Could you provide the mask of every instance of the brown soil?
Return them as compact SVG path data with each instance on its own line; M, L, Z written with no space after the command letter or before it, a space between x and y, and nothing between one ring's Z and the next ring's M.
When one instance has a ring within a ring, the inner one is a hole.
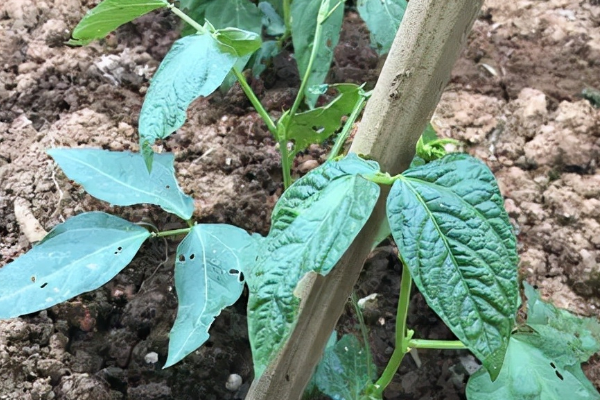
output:
M583 88L600 89L600 4L586 0L510 1L488 0L433 119L440 134L464 141L464 150L484 160L497 175L519 240L521 276L558 305L584 316L600 315L600 175L597 171L600 151L600 112L579 96ZM15 208L28 209L45 230L80 212L95 210L108 211L133 221L148 221L165 230L180 227L181 222L152 206L111 207L90 197L62 174L43 151L55 147L95 147L116 150L137 150L136 123L149 79L177 36L177 21L165 12L153 13L125 26L109 38L80 49L64 46L70 30L96 0L5 0L0 8L0 266L13 260L31 247L15 214ZM164 370L169 331L176 311L172 272L175 243L157 240L148 242L133 263L106 286L40 313L0 322L0 399L242 399L252 378L252 362L247 340L244 299L223 313L214 324L209 342L176 366ZM225 94L218 93L191 105L188 123L161 146L176 154L178 177L182 188L196 199L195 218L201 222L223 222L264 234L268 231L270 211L281 192L280 163L273 139L236 86ZM464 399L464 387L473 359L468 353L420 351L417 358L407 357L386 395L386 399ZM393 246L387 243L371 255L357 289L359 297L378 292L378 306L366 314L376 364L383 368L391 352L400 270ZM368 45L368 34L355 13L348 13L331 78L338 82L376 82L378 59ZM289 56L281 55L263 80L252 82L273 114L292 101L298 77ZM420 338L451 338L451 334L428 308L419 294L413 295L409 324ZM296 173L305 172L323 153L316 147L298 159ZM596 358L584 369L596 386L600 386L600 358ZM240 374L244 383L238 392L227 391L224 384L231 373ZM356 332L356 319L349 306L339 330Z

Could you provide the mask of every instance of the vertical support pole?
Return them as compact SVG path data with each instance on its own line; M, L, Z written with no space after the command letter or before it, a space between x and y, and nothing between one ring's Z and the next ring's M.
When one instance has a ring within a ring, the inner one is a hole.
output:
M451 70L465 43L469 32L481 8L483 0L411 0L378 81L367 107L350 151L367 156L378 161L383 171L396 175L408 167L414 155L416 143L432 115L450 76ZM246 400L299 400L319 361L328 338L335 326L361 271L363 262L370 252L380 226L385 219L385 201L389 190L384 189L371 217L346 253L327 277L317 276L302 300L298 320L292 333L283 348L262 375L253 382Z

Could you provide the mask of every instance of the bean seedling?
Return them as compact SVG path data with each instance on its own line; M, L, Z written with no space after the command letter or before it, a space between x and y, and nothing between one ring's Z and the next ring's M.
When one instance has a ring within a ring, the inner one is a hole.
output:
M187 227L168 231L153 231L118 217L100 212L82 213L57 226L27 253L0 269L0 318L10 318L42 310L105 284L128 265L146 239L185 235L176 252L175 285L179 303L177 318L171 330L166 367L174 365L209 339L208 329L221 310L237 301L246 284L249 290L248 323L256 379L260 377L279 352L293 329L301 303L303 282L315 274L328 275L353 242L375 209L383 184L390 187L386 202L388 228L382 237L392 236L398 248L403 269L396 325L396 347L388 365L378 380L368 349L352 335L337 340L333 334L311 386L336 399L381 399L406 353L413 348L468 349L483 363L483 368L472 376L467 387L468 399L600 398L599 394L582 373L580 365L599 349L600 326L592 319L580 319L541 301L535 290L526 285L528 321L516 323L519 300L516 241L493 173L481 162L466 154L446 154L447 139L438 139L431 129L422 134L411 168L395 177L381 170L378 163L353 153L340 157L341 148L369 95L361 86L346 84L323 86L343 17L343 3L328 0L260 1L258 6L246 0L228 0L225 7L217 1L180 1L181 9L165 0L104 0L87 14L73 32L71 44L80 45L100 39L119 26L155 9L168 8L189 25L185 36L175 42L153 77L139 117L140 153L93 149L52 149L48 151L67 176L93 196L114 205L155 204L185 220ZM194 201L176 185L173 153L154 153L155 141L165 140L185 123L187 106L199 96L208 96L233 74L279 145L285 188L272 213L270 230L266 238L227 224L198 224L193 221ZM242 73L244 67L258 68L274 46L280 49L291 36L303 81L292 107L275 120L267 113ZM414 282L431 307L456 335L457 341L418 340L406 324L411 286ZM358 8L370 28L379 52L390 49L389 26L396 27L407 5L402 1L364 1L358 1ZM339 132L342 118L347 117L327 162L292 183L291 161L312 143L321 143ZM320 94L331 87L338 95L325 106L315 107ZM272 44L262 41L263 20L266 34L277 38Z

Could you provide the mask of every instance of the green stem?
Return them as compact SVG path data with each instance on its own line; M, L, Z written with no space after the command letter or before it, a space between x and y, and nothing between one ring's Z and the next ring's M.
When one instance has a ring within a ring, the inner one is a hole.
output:
M322 0L319 10L317 19L317 23L310 56L307 68L301 82L300 88L290 111L290 117L287 121L286 128L288 127L292 119L296 113L304 97L304 92L306 88L317 53L319 49L319 44L321 40L323 26L322 25L328 15L330 0Z
M452 350L467 349L467 347L460 341L432 340L416 339L411 339L408 343L408 348L415 348L438 349L447 349Z
M186 234L190 232L192 228L188 228L184 228L166 231L156 232L157 233L152 232L151 235L154 237L158 237L175 236L183 234Z
M351 301L358 319L363 340L365 348L365 352L367 369L367 376L371 377L372 376L371 364L372 366L371 358L371 354L368 334L362 311L359 306L357 297L355 292L353 290L351 297Z
M335 143L329 155L328 160L331 160L339 155L353 127L354 123L360 114L364 107L366 103L366 97L361 96L359 100L352 111L341 132L336 139Z
M206 29L187 15L182 11L174 6L173 4L169 4L167 7L175 14L190 25L200 33L203 34L207 33Z
M279 148L281 156L282 171L283 175L284 186L284 190L288 188L292 184L291 173L291 167L289 151L288 146L288 141L284 133L279 139Z
M405 354L409 351L408 346L412 336L412 331L407 333L407 319L412 281L408 267L403 264L401 285L396 320L396 337L395 339L396 347L382 375L378 380L375 385L378 394L381 395L392 380Z
M266 124L268 129L277 140L277 129L275 124L265 109L260 101L257 97L248 83L244 75L235 67L232 70L246 95L258 113Z
M400 179L402 175L401 174L394 176L392 176L388 173L381 172L377 172L369 175L362 175L364 178L378 184L381 184L391 186L396 180Z

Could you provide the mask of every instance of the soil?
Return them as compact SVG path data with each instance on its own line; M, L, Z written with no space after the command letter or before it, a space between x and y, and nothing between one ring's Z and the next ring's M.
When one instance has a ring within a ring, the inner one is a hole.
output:
M600 313L600 171L600 111L580 96L583 89L600 89L600 5L594 0L503 1L487 0L432 121L442 136L462 140L464 150L484 160L496 174L519 240L520 276L538 287L545 298L578 314L597 317ZM124 26L108 38L79 49L64 46L72 28L96 0L5 0L0 8L0 266L10 262L30 248L30 239L79 212L98 210L110 212L132 221L151 223L163 230L181 227L183 223L153 206L113 207L92 198L62 174L44 151L54 147L92 147L116 150L137 150L136 122L150 78L178 34L178 21L166 12L155 12ZM175 317L177 303L173 288L173 254L178 243L152 239L126 269L104 287L41 312L0 322L0 399L178 399L243 399L252 379L252 363L246 330L244 298L217 318L208 343L176 366L163 370L170 327ZM260 234L268 233L270 211L282 191L279 156L273 140L238 87L194 102L186 125L159 146L175 153L178 178L183 190L196 199L195 218L200 222L230 223ZM407 358L385 394L387 399L462 399L467 378L476 362L468 352L424 351ZM391 353L400 271L394 246L387 242L370 256L356 290L360 298L377 292L377 305L365 312L375 363L382 369ZM348 11L331 76L333 81L375 84L380 61L369 45L368 32L355 13ZM251 82L274 116L293 100L299 76L288 53L280 55L262 79ZM420 338L448 339L453 337L415 290L408 324ZM315 146L297 159L294 174L300 175L324 160L323 151ZM340 321L339 332L358 332L356 317L350 306ZM588 377L600 388L600 356L583 366ZM233 372L241 376L243 384L237 391L226 390L225 383Z

